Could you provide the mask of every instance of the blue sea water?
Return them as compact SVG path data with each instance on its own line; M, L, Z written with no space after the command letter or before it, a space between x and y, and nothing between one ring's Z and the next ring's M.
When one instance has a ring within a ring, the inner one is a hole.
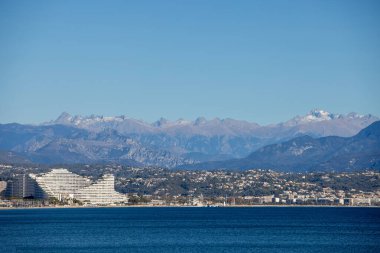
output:
M146 252L265 252L305 252L380 252L380 208L336 208L304 207L255 207L253 208L93 208L0 210L0 252Z

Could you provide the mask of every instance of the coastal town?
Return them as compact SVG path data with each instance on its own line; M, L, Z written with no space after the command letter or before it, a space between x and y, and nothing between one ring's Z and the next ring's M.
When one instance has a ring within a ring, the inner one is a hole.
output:
M204 206L215 207L272 205L306 206L310 205L325 206L380 206L380 173L372 170L357 172L315 172L301 173L279 172L275 170L254 169L245 171L217 170L212 171L202 170L173 170L161 168L143 168L127 167L119 165L81 165L62 168L56 168L2 164L0 168L0 207L6 208L29 207L69 207L92 206Z

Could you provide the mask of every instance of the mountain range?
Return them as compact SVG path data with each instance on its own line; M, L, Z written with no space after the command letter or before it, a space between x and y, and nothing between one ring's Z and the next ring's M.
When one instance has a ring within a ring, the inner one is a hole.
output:
M6 151L35 163L119 163L137 166L159 166L172 168L180 166L213 161L244 158L259 149L271 144L283 143L297 137L308 136L312 138L331 136L350 137L379 119L372 115L360 115L356 113L351 113L344 115L331 113L321 110L313 110L303 116L297 116L283 123L262 126L256 123L232 119L221 119L217 118L209 120L201 117L193 121L184 120L170 121L162 118L155 122L151 123L122 116L111 117L95 116L73 116L67 113L63 113L55 120L36 125L8 124L0 124L0 150Z
M366 169L380 169L380 120L373 123L352 137L343 137L333 136L317 138L313 138L307 135L295 138L285 142L269 145L259 149L245 158L213 162L201 163L184 166L188 169L238 169L242 170L254 168L269 169L275 169L285 171L298 171L302 172L307 171L344 171Z

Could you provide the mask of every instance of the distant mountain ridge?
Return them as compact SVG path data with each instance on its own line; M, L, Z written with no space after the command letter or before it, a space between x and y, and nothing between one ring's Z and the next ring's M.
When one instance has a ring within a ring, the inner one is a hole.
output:
M92 115L87 117L81 116L74 116L64 113L54 121L47 123L47 125L61 124L88 130L92 132L99 132L109 129L115 130L120 134L131 138L146 146L156 149L163 149L171 153L182 155L191 158L191 154L203 154L206 160L221 156L226 157L244 157L253 151L266 145L281 142L298 136L307 135L314 137L320 137L332 135L346 137L353 135L379 118L369 114L365 115L350 113L346 115L329 113L323 110L315 109L303 116L297 116L283 123L261 126L257 123L240 120L215 118L210 120L200 117L193 121L180 119L176 121L170 121L162 118L155 122L149 123L124 116L108 117Z
M10 150L36 163L56 164L57 163L118 163L127 164L133 166L164 166L171 167L186 163L192 163L192 161L179 157L173 155L166 151L150 149L127 137L120 135L115 131L111 130L107 130L97 133L90 132L86 130L62 125L38 126L34 126L15 124L8 124L4 125L0 125L0 150Z
M55 120L37 126L14 124L0 124L0 150L12 151L34 162L51 163L92 163L105 162L123 163L146 166L176 167L180 165L245 157L254 151L267 145L279 143L301 136L321 137L334 135L346 137L354 135L364 128L379 119L375 116L352 113L346 115L334 114L321 110L313 110L304 116L297 116L283 123L261 126L256 123L239 120L214 118L210 120L200 117L193 121L180 119L176 121L170 121L162 118L155 122L149 123L124 116L108 117L92 115L88 116L73 116L67 113L63 113Z
M380 121L376 121L353 137L341 137L333 136L317 138L313 138L309 136L301 136L282 143L269 145L259 149L245 158L216 162L212 162L183 166L189 169L238 169L242 170L255 168L268 169L275 169L289 171L343 171L363 169L380 169Z
M259 124L242 120L237 120L229 118L223 119L216 118L209 120L203 117L199 117L193 121L181 119L174 121L170 121L164 118L161 118L153 123L149 123L141 120L130 118L124 115L109 117L99 115L83 116L77 115L73 116L64 111L56 120L44 123L44 125L52 125L59 124L75 126L82 128L88 128L94 130L99 130L100 127L106 128L107 127L117 128L121 132L131 133L144 131L161 132L170 129L177 128L182 130L187 127L193 127L192 130L203 129L201 133L206 134L208 129L214 136L215 132L226 134L233 134L238 130L240 135L242 132L253 131L259 128L282 126L292 127L292 126L309 124L319 122L335 120L344 120L373 121L373 122L379 119L379 118L370 114L362 115L352 112L345 115L341 114L335 114L319 109L314 109L304 116L297 116L285 122L266 126L260 126ZM223 126L223 129L211 129L208 127L214 127L216 126ZM121 129L122 125L125 129ZM137 127L140 129L135 129Z

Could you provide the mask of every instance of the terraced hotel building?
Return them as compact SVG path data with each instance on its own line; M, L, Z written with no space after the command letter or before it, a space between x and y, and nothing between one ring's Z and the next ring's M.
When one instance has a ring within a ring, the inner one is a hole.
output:
M69 199L76 199L86 204L103 205L107 205L122 202L127 202L128 200L127 195L116 192L114 188L114 184L115 180L114 176L109 174L105 175L100 179L94 182L87 178L73 173L65 169L52 169L50 172L40 175L29 174L35 180L40 188L45 192L48 197L54 197L60 200Z

